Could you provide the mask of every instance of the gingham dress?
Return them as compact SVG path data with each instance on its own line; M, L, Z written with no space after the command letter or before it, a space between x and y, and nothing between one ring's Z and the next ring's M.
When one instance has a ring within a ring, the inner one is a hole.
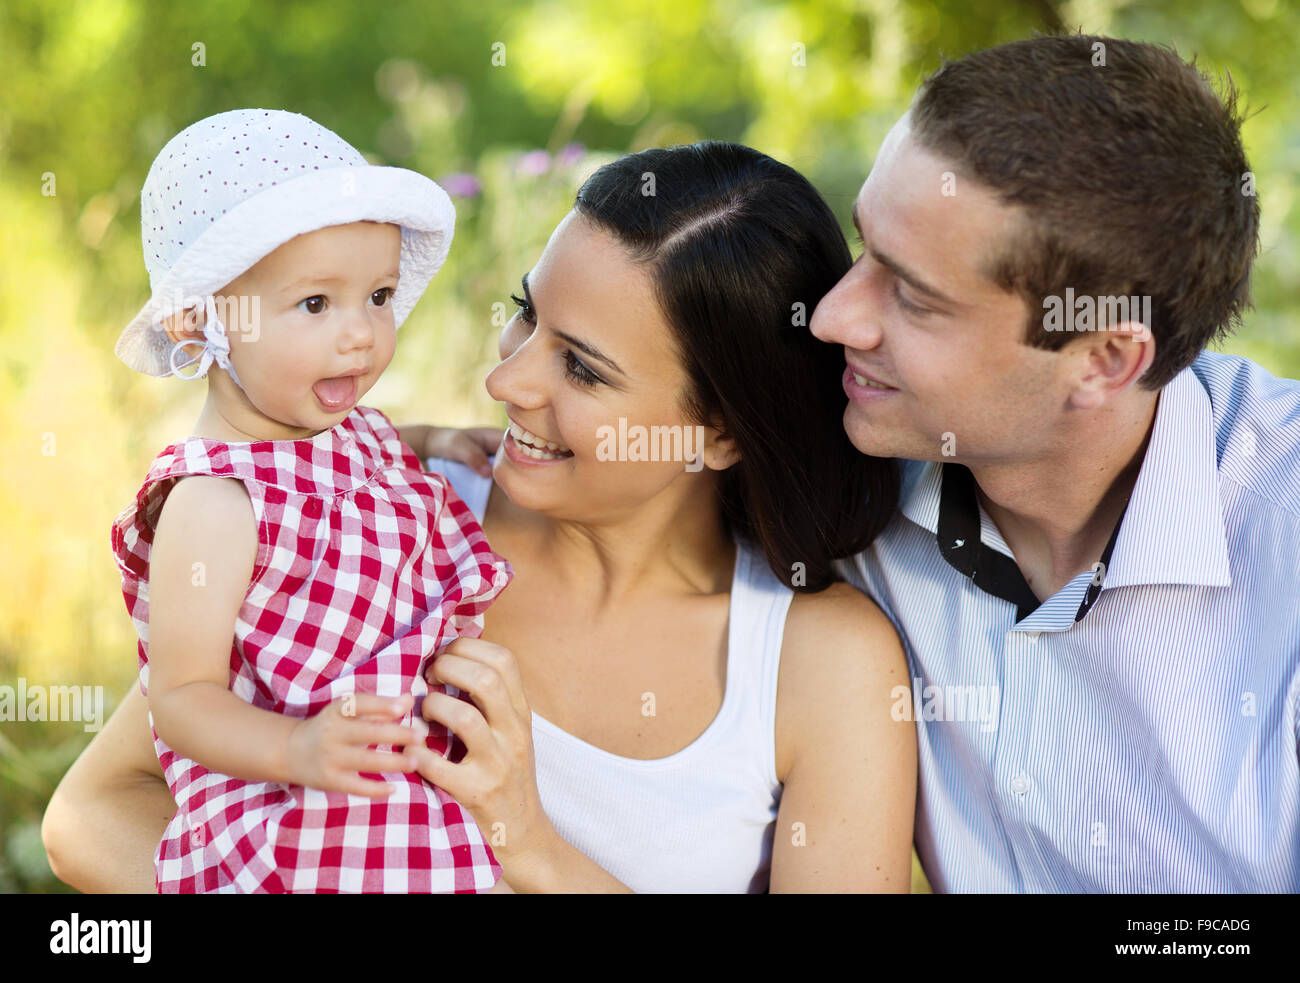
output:
M180 476L202 474L240 479L249 494L260 532L256 566L234 626L228 677L231 691L254 706L302 719L350 692L424 696L428 656L456 637L480 635L483 611L510 581L510 565L490 550L477 520L443 477L425 472L382 412L358 406L342 423L309 439L227 444L193 436L167 448L155 459L134 503L116 518L111 536L128 610L138 633L141 688L148 695L149 559L155 524L167 493ZM472 892L492 887L501 870L473 819L448 795L414 774L384 773L394 792L384 801L285 784L237 780L174 753L154 732L155 748L178 808L154 857L159 892ZM457 761L464 745L433 723L427 746Z

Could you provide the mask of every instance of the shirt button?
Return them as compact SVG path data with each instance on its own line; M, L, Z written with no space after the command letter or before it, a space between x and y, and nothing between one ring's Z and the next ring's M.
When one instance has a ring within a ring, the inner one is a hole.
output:
M1017 796L1022 797L1028 792L1030 785L1029 780L1022 775L1017 775L1012 780L1010 784L1011 790Z
M1021 633L1027 641L1033 644L1037 643L1040 633L1039 631L1026 631Z

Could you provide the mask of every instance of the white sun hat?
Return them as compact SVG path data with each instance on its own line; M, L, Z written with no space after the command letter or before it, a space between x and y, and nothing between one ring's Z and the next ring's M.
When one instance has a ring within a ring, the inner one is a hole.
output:
M367 220L401 226L399 281L391 300L396 325L400 327L447 256L454 230L454 208L449 197L433 180L408 169L370 165L351 144L306 116L281 110L245 109L216 114L193 124L171 139L153 162L140 197L143 253L151 284L151 298L120 335L114 351L127 366L153 376L202 377L214 361L238 381L229 362L229 343L213 302L213 294L293 237L329 226ZM159 322L188 307L205 309L204 340L173 344ZM203 344L203 351L179 366L174 359L185 345ZM179 369L200 362L194 375L182 375Z

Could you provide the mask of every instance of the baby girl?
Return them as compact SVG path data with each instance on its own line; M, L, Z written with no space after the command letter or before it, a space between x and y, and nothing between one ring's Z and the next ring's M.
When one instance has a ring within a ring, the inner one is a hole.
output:
M161 892L474 892L494 887L501 870L469 813L415 771L418 744L450 756L452 735L420 717L428 661L446 642L482 631L482 612L510 581L510 566L490 550L474 516L441 476L426 473L383 413L358 404L393 358L396 332L446 257L455 224L452 204L437 184L410 170L371 166L343 139L300 114L242 109L198 121L173 138L154 161L141 195L142 234L153 295L116 344L124 363L149 375L207 379L207 398L193 434L159 453L134 501L116 518L111 536L127 604L138 634L141 687L149 701L156 748L177 808L154 859Z

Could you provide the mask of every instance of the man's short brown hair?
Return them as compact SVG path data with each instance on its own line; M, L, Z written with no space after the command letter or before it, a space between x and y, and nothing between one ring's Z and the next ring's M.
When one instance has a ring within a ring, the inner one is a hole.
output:
M1031 309L1026 341L1035 347L1058 350L1077 335L1044 327L1044 300L1073 288L1075 296L1149 297L1156 357L1140 384L1157 390L1193 361L1205 346L1231 332L1250 303L1249 276L1258 247L1259 205L1241 142L1235 91L1229 78L1220 97L1207 77L1168 47L1082 34L1037 37L992 48L946 63L923 84L911 112L919 143L954 162L961 172L996 191L1004 202L1024 206L1022 229L985 270L1000 286L1024 296Z

